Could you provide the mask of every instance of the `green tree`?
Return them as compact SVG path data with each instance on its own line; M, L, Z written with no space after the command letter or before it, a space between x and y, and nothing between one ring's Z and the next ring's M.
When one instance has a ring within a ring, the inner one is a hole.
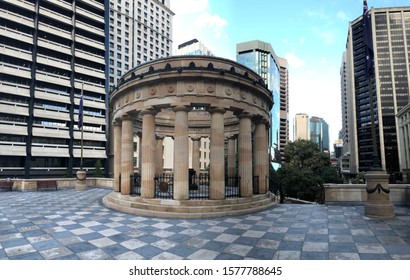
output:
M287 144L284 150L284 161L277 173L278 174L279 188L285 196L287 196L309 201L322 202L324 193L323 184L326 183L340 183L341 181L336 170L331 165L328 157L321 153L318 145L312 141L306 140L298 140Z
M102 164L100 160L97 160L95 165L94 174L93 173L94 177L99 178L97 177L102 177Z

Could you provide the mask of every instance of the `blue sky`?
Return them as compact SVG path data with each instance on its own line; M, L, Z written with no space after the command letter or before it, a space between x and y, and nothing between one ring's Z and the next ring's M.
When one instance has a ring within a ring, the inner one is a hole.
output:
M175 13L173 29L174 49L180 44L191 39L196 38L212 50L215 55L236 60L236 43L254 40L269 42L278 56L286 58L289 64L290 116L290 130L293 131L293 120L296 113L303 113L324 118L329 123L331 147L336 139L341 127L340 68L343 52L345 48L349 22L362 15L363 9L363 0L297 0L291 1L267 0L171 0L171 10ZM395 6L410 6L409 0L368 0L368 6L377 8ZM293 132L290 139L293 140Z

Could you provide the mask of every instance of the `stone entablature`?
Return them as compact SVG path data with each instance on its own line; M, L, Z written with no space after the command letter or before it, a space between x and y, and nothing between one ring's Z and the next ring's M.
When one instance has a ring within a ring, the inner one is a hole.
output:
M256 117L261 117L269 121L270 110L273 106L272 95L258 75L247 68L235 62L218 58L190 56L184 56L157 60L140 66L125 74L118 86L112 93L111 100L112 115L114 120L120 118L125 114L133 114L138 121L142 121L139 112L148 107L160 109L155 118L158 131L169 131L168 135L173 133L173 115L172 108L181 105L195 109L189 112L189 127L190 131L209 128L210 114L203 110L194 110L198 108L207 109L214 107L224 108L227 112L224 116L225 125L237 126L238 122L235 113L244 111ZM205 135L209 131L204 131Z

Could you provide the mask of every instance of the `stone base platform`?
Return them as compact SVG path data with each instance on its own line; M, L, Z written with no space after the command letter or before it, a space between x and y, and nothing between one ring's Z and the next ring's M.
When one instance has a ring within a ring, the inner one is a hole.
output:
M221 200L189 200L179 201L167 199L151 199L125 195L118 192L112 192L104 197L102 201L109 208L122 212L132 214L165 218L209 218L229 216L242 215L262 211L276 206L278 202L266 194L256 195L252 197L242 198L236 198Z

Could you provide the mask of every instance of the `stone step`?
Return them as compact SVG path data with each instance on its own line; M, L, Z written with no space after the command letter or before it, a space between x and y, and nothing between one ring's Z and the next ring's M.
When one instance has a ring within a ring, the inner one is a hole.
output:
M259 195L247 198L219 200L189 201L178 201L162 199L147 199L136 197L125 196L117 193L112 193L103 198L104 204L108 207L119 211L134 214L159 217L186 218L201 218L240 215L256 212L268 209L276 205L276 201L266 195Z

